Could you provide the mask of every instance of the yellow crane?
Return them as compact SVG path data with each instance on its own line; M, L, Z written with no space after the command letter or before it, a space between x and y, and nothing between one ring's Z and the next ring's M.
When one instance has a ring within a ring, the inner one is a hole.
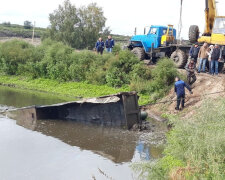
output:
M199 27L196 25L194 25L190 26L189 31L189 39L191 43L194 43L198 41L199 43L203 43L206 42L210 44L214 44L225 45L225 16L217 16L216 5L216 1L214 0L205 0L206 7L205 10L205 28L204 32L200 38L199 35Z

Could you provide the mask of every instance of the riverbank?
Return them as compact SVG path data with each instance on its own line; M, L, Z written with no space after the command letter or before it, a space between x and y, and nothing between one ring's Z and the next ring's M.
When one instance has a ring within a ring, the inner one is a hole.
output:
M179 112L174 110L176 102L170 101L168 100L175 98L174 95L173 90L164 98L160 101L168 101L167 103L155 105L147 108L152 110L168 119L171 126L172 124L172 129L167 136L167 144L164 151L164 157L158 161L145 164L143 167L143 172L148 172L148 179L204 179L221 180L225 179L225 163L224 159L225 149L225 113L224 109L225 105L225 85L224 75L222 74L218 77L214 77L204 74L197 74L197 81L193 88L193 96L187 93L185 109Z

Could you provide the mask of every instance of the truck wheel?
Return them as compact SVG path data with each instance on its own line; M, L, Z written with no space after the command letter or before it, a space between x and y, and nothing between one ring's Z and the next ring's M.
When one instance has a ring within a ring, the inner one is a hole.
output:
M144 49L139 47L135 47L131 52L135 55L141 60L144 60L145 58L145 53Z
M177 50L172 53L170 58L175 62L177 68L182 68L186 65L187 61L187 58L185 52L179 49Z
M198 41L199 35L199 27L196 25L192 25L191 27L190 25L189 32L189 41L192 43L194 43Z

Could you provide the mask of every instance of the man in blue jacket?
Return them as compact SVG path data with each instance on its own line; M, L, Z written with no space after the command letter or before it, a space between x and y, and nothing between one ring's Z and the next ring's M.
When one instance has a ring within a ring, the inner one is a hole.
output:
M99 52L102 56L104 49L104 42L101 37L100 37L98 41L96 43L96 50L99 55Z
M196 64L197 60L200 48L198 44L199 43L195 43L191 48L189 52L189 59L194 59Z
M113 48L115 44L114 41L111 36L108 36L108 38L105 43L106 49L107 52L111 53Z
M176 76L175 82L176 80L175 85L175 91L177 95L177 105L175 109L178 110L180 110L180 104L181 102L181 106L182 110L184 108L185 100L185 88L187 88L192 95L192 93L191 88L183 81L179 79L181 78L177 77Z

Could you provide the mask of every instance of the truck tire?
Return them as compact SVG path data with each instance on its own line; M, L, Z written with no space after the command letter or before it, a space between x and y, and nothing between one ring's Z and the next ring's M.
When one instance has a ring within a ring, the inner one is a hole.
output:
M189 29L189 41L192 43L196 43L198 41L199 35L199 27L196 25L191 25Z
M141 60L144 60L145 58L145 52L143 48L139 47L135 47L131 52L135 55Z
M185 52L179 49L177 50L172 53L170 58L173 60L177 68L182 68L186 65L187 61L187 58Z

